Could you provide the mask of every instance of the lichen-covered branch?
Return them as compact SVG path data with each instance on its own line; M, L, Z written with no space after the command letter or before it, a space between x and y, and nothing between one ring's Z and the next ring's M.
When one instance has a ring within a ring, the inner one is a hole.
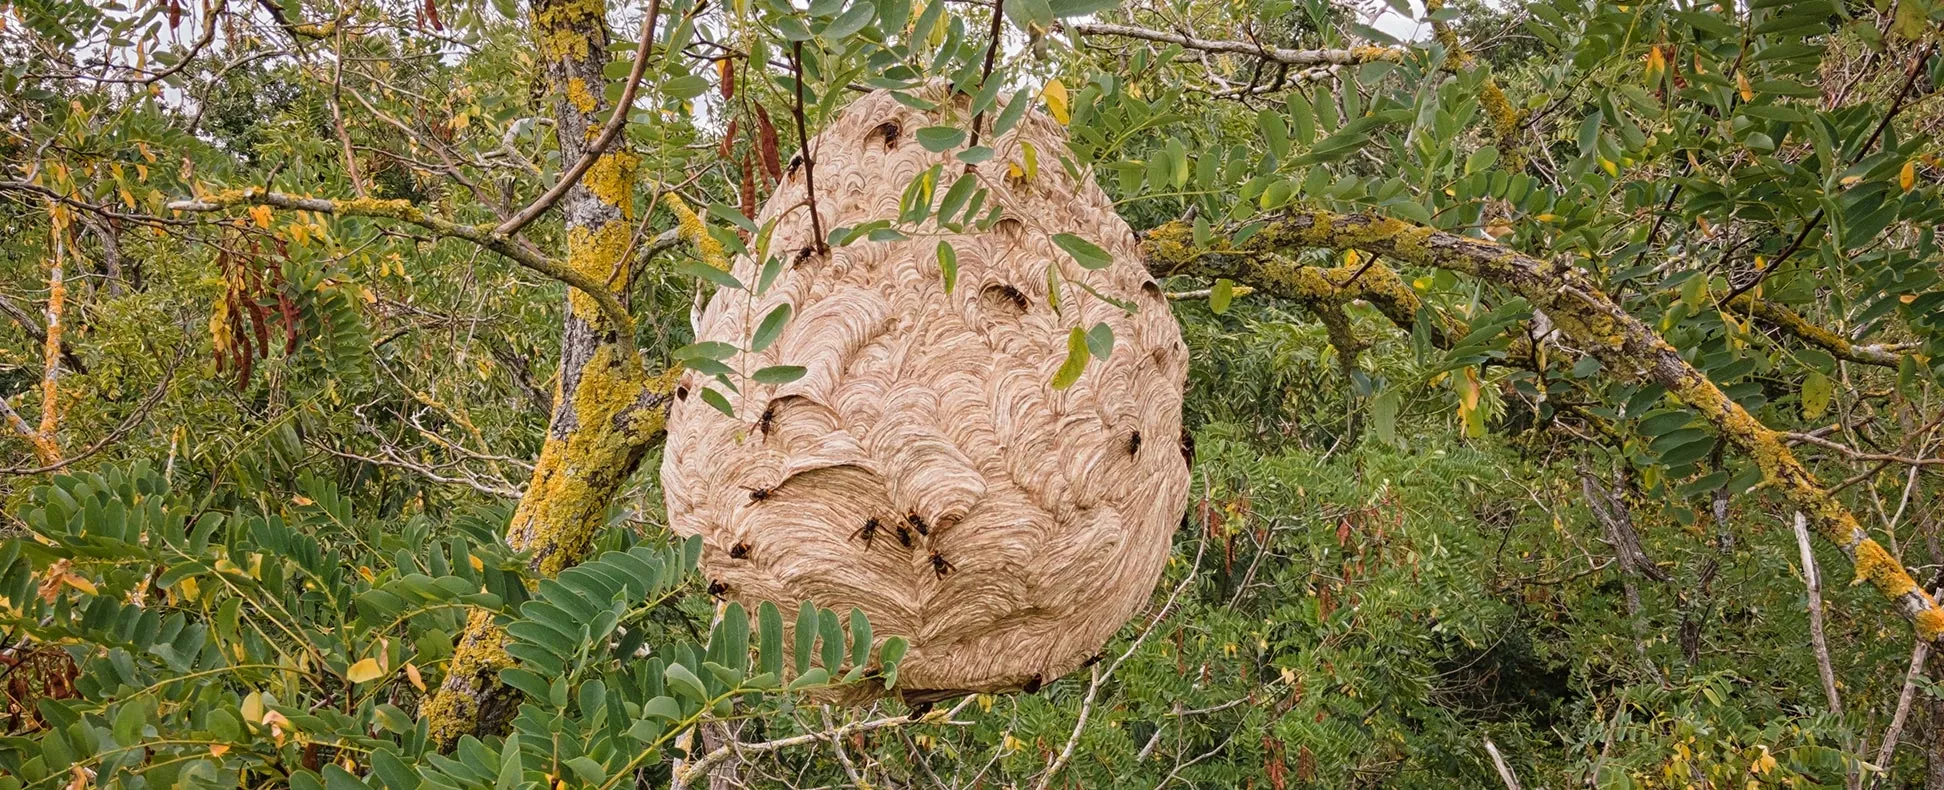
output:
M1811 322L1788 307L1770 301L1755 298L1748 294L1740 294L1726 304L1729 309L1749 315L1828 352L1839 359L1864 364L1894 368L1899 366L1902 355L1880 345L1858 345L1837 333Z
M1152 269L1226 277L1270 290L1291 287L1292 279L1279 254L1301 249L1355 249L1417 265L1440 268L1490 281L1516 292L1549 317L1555 327L1618 376L1654 382L1717 429L1724 439L1757 462L1767 481L1790 506L1804 513L1817 533L1840 548L1854 563L1856 583L1869 582L1911 622L1921 640L1944 644L1944 610L1912 580L1907 570L1868 534L1849 511L1790 451L1785 436L1756 420L1649 327L1620 308L1586 276L1570 265L1539 260L1489 241L1461 236L1418 224L1371 214L1295 213L1267 223L1241 245L1197 250L1190 227L1179 221L1151 231L1143 245Z
M184 212L212 212L243 205L261 205L290 210L307 210L337 216L363 217L395 220L422 227L440 235L467 240L498 254L534 272L569 285L597 306L609 321L626 330L619 333L621 338L631 338L632 319L613 290L589 273L542 255L505 237L493 235L491 228L461 224L430 215L408 201L363 198L338 200L300 197L254 187L224 191L195 199L170 202L166 208Z
M1270 296L1295 301L1320 316L1357 300L1368 303L1401 329L1411 330L1423 305L1416 292L1394 270L1377 260L1358 265L1326 268L1299 264L1274 255L1240 254L1218 251L1204 251L1188 260L1148 257L1149 270L1157 276L1186 275L1208 278L1228 278L1248 285L1237 285L1236 295L1258 290ZM1450 338L1464 334L1462 328L1447 325L1440 319L1431 323L1434 343L1447 346ZM1179 298L1200 298L1208 296L1204 290L1182 294ZM1165 235L1173 225L1155 231Z
M1306 67L1337 65L1354 65L1378 61L1399 61L1405 53L1400 49L1374 46L1364 46L1334 49L1288 49L1241 41L1201 39L1182 33L1168 32L1118 24L1083 22L1064 22L1064 28L1084 36L1100 36L1128 38L1180 45L1189 50L1250 56L1289 66Z

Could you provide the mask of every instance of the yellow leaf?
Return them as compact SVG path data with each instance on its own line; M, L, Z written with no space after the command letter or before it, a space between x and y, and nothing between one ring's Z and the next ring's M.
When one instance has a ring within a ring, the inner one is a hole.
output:
M227 744L213 744L209 746L210 755L214 757L220 757L229 751L231 747Z
M1899 183L1901 188L1904 192L1908 192L1914 187L1915 181L1915 162L1912 160L1905 163L1902 168L1899 175Z
M1064 125L1069 122L1069 97L1065 86L1058 78L1049 81L1042 90L1042 98L1045 102L1049 111L1057 121Z
M380 667L375 658L366 658L352 665L347 671L345 676L347 680L353 683L363 683L383 677L385 673Z
M1646 79L1650 82L1658 76L1666 67L1665 55L1659 45L1651 48L1646 58L1645 71Z
M1737 85L1740 96L1744 102L1752 101L1755 96L1750 83L1744 74L1737 72L1736 77Z
M89 580L79 576L71 575L67 575L63 577L64 583L83 593L90 595L96 595L98 591L97 587Z
M271 226L271 219L272 211L270 207L266 205L258 205L250 208L249 212L255 222L259 227L267 229Z
M422 692L427 691L421 674L417 667L411 663L406 663L404 668L408 681L417 689Z

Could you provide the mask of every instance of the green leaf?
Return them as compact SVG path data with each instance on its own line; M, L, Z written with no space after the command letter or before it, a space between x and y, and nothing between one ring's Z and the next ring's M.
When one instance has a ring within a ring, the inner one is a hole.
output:
M564 764L581 780L590 784L598 785L605 781L607 777L606 771L600 763L589 757L583 755L565 760Z
M657 696L642 705L642 715L646 717L657 717L673 721L679 720L684 717L683 708L674 698L667 696Z
M739 350L735 345L718 341L705 341L687 345L677 349L672 353L676 359L687 360L701 359L724 360L736 354Z
M1104 361L1110 357L1115 344L1115 336L1112 327L1103 321L1097 323L1087 332L1086 343L1090 353L1096 358Z
M1258 127L1268 145L1270 152L1280 159L1288 157L1291 148L1288 128L1280 115L1269 109L1264 109L1258 112L1257 121Z
M776 341L792 316L792 307L786 303L773 308L761 321L751 340L749 351L753 353L759 353L765 350Z
M887 668L897 665L903 658L908 648L908 642L902 637L893 637L886 640L879 652L879 662Z
M784 666L783 625L778 608L772 602L764 601L758 608L758 645L759 661L758 668L760 672L781 676Z
M867 662L872 644L872 629L864 613L856 608L852 608L849 618L851 645L851 661L853 665L861 668Z
M966 138L966 131L954 127L938 126L920 128L915 134L917 141L927 150L936 153L944 152L961 144Z
M855 34L870 24L876 16L876 7L866 0L859 0L826 26L822 34L826 41L838 42Z
M958 178L939 201L936 215L939 223L950 223L978 187L978 178L969 175Z
M743 284L728 272L702 262L690 260L678 263L674 268L677 272L713 283L721 288L734 289L744 289Z
M1234 284L1231 280L1224 278L1218 278L1211 289L1209 303L1211 311L1217 315L1224 314L1230 307L1234 293Z
M808 671L817 636L818 620L816 606L806 599L801 604L794 631L794 647L793 664L795 672L800 675Z
M825 684L829 681L829 672L822 667L812 667L801 674L789 684L788 689L797 690Z
M951 294L954 289L958 274L957 256L954 248L948 241L939 240L936 250L938 263L944 278L944 290L947 295Z
M743 214L739 209L720 202L713 202L708 205L708 213L724 221L729 222L754 235L760 231L757 225Z
M702 399L708 404L727 416L735 417L734 409L725 396L714 389L705 387L701 393Z
M661 92L669 97L681 100L688 100L700 95L709 89L709 81L701 75L690 74L672 78L661 84Z
M1066 18L1091 14L1116 8L1121 4L1122 0L1048 0L1048 5L1053 15L1057 18Z
M1372 399L1370 420L1374 434L1379 441L1388 445L1396 445L1396 430L1397 416L1402 402L1401 391L1393 387L1385 389Z
M762 368L752 373L751 378L760 383L772 385L786 384L802 378L807 372L806 367L794 365L776 365Z
M1834 391L1833 381L1826 374L1812 370L1807 373L1800 388L1801 411L1803 419L1812 421L1820 418L1827 413Z
M995 121L991 130L991 136L996 139L1011 130L1023 116L1026 110L1032 103L1032 93L1030 89L1021 89L1013 95Z
M1052 386L1057 390L1063 390L1072 386L1078 379L1086 367L1090 353L1087 344L1087 333L1076 326L1070 330L1068 341L1068 355L1052 380Z
M1104 249L1085 239L1069 233L1057 233L1052 236L1053 242L1072 257L1085 269L1094 270L1105 268L1113 263L1112 257Z
M668 666L664 671L664 680L672 690L698 703L708 702L709 696L703 683L691 670L681 664L677 663Z

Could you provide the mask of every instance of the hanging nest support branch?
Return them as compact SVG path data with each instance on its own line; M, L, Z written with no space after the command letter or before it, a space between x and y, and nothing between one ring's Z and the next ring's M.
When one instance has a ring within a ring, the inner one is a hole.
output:
M880 91L853 102L809 142L822 228L852 228L899 217L914 179L937 166L936 196L964 177L982 190L963 225L904 224L905 238L824 246L813 236L805 167L791 167L755 222L774 225L765 259L738 256L730 272L748 288L718 290L699 319L697 340L734 344L722 379L702 369L685 372L670 418L662 475L673 530L706 539L702 565L714 592L753 609L768 601L790 614L805 600L836 611L863 610L879 639L898 634L910 640L895 692L915 704L971 692L1032 690L1088 662L1117 629L1149 602L1185 506L1190 474L1179 444L1187 352L1162 290L1146 273L1137 239L1090 176L1061 167L1065 129L1035 111L1001 134L981 137L993 155L975 165L918 143L918 129L965 125L967 99L935 88L925 96L940 108L921 112ZM780 366L802 367L800 378L770 385L752 372ZM1054 381L1075 350L1087 363L1076 379ZM787 305L789 321L769 339L759 328ZM939 243L948 244L956 264L950 288ZM859 702L885 693L877 684L839 701ZM781 262L768 288L758 288L770 258ZM1099 248L1075 253L1072 236Z

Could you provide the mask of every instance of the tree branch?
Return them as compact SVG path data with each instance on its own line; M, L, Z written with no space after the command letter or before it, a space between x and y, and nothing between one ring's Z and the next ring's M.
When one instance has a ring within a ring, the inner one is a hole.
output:
M495 233L491 229L461 224L429 215L406 200L359 199L336 200L299 197L253 187L239 190L229 190L198 199L174 201L166 205L171 210L187 212L213 212L240 205L264 205L282 209L312 211L336 216L390 219L420 226L441 235L467 240L498 254L534 272L566 284L587 295L619 330L617 334L620 342L632 349L632 321L626 309L613 292L587 275Z
M975 696L968 695L957 705L946 711L935 711L915 720L904 714L842 725L828 731L804 734L758 743L731 743L715 749L682 769L674 783L678 788L706 775L711 767L739 754L766 753L796 746L839 739L855 733L922 723L935 723L965 726L972 722L953 721L953 717L959 713L974 700Z
M1903 355L1881 345L1857 345L1835 332L1811 322L1788 307L1744 293L1727 303L1729 309L1742 311L1804 341L1823 349L1839 359L1864 364L1894 368L1898 367Z
M1405 53L1401 49L1370 46L1335 49L1287 49L1240 41L1201 39L1182 33L1174 33L1118 24L1079 22L1064 22L1062 28L1086 36L1110 36L1176 44L1191 50L1251 56L1286 65L1304 67L1331 65L1354 65L1377 61L1400 61Z
M1287 282L1292 267L1276 254L1301 248L1357 249L1417 265L1440 268L1490 281L1514 291L1549 316L1556 328L1618 376L1654 382L1713 426L1734 447L1750 456L1786 502L1805 513L1819 535L1837 545L1854 564L1856 582L1868 581L1912 623L1920 639L1936 643L1944 633L1944 609L1912 580L1907 570L1865 531L1845 506L1790 451L1785 436L1758 421L1692 365L1660 335L1622 309L1574 266L1541 261L1493 242L1461 236L1414 223L1367 214L1295 213L1264 224L1239 247L1224 244L1208 251L1195 248L1190 226L1177 221L1150 231L1142 246L1153 270L1221 276L1265 287Z

